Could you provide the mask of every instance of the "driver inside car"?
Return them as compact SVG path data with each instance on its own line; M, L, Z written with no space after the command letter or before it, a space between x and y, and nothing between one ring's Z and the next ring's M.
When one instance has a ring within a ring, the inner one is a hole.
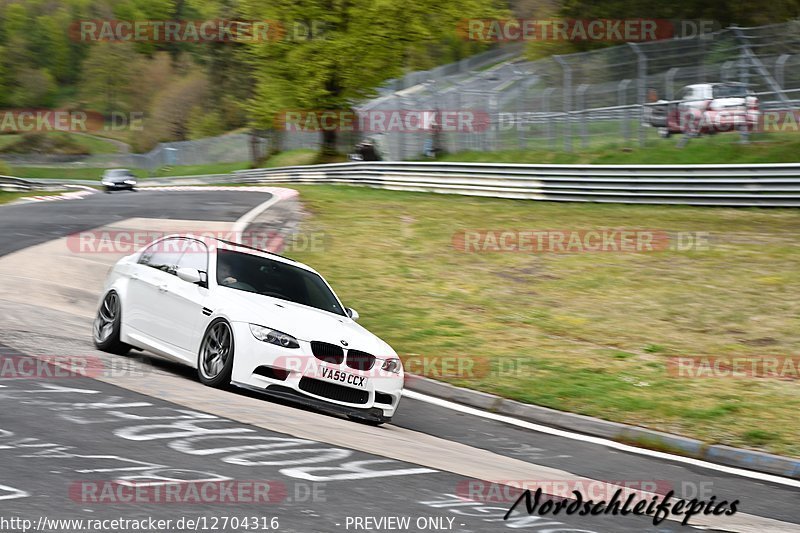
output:
M226 262L220 262L219 266L219 270L217 276L220 284L224 286L230 286L236 284L239 280L234 276L233 268L232 270L231 265Z

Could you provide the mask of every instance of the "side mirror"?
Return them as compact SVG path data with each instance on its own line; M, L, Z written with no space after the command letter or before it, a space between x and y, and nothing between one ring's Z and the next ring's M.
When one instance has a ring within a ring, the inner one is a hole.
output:
M179 278L187 282L194 284L200 283L202 279L200 272L196 269L192 268L187 268L177 268L176 274Z
M346 308L347 315L352 319L352 320L357 321L359 320L360 316L356 310L351 308Z

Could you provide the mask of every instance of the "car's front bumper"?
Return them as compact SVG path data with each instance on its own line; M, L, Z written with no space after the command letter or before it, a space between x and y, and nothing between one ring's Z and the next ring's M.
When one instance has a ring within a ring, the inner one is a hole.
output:
M132 190L136 187L136 183L112 182L100 182L105 188L107 190Z
M234 385L296 401L322 410L339 412L352 417L373 421L384 422L391 420L402 396L403 374L384 372L377 368L367 371L359 371L346 366L323 362L313 357L310 343L299 340L300 348L288 349L257 340L252 334L247 323L235 322L233 326L235 343L235 351L232 381ZM328 370L347 373L344 381L331 379L325 376ZM362 386L352 385L346 381L351 377ZM380 367L382 361L376 360L375 367Z

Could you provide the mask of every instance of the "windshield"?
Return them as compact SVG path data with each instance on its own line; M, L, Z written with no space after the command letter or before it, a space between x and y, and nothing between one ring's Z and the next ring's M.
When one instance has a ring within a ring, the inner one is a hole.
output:
M130 170L120 169L115 170L106 170L105 176L111 178L130 177L131 175Z
M227 250L219 249L217 253L217 283L222 286L273 297L297 303L343 316L346 316L336 298L319 275L304 269L285 263L254 255Z
M747 90L745 86L737 85L718 85L713 87L713 98L745 98L747 95Z

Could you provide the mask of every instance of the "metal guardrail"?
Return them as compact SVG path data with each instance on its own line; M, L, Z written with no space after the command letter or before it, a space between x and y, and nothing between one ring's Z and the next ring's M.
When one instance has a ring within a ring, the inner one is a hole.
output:
M32 190L32 184L27 180L10 176L0 176L0 191L21 192Z
M748 165L546 165L421 162L353 162L349 163L240 170L226 175L190 176L140 180L140 186L203 183L294 183L359 185L385 189L504 198L573 202L595 202L641 204L661 204L754 207L800 207L800 163ZM26 190L60 187L82 187L84 180L30 180L0 175L0 186Z
M17 190L21 191L71 188L100 187L101 183L99 179L95 180L75 179L28 179L9 176L0 176L0 189ZM193 175L138 179L138 187L143 188L151 186L207 184L230 182L236 178L231 174L209 174L205 175Z
M99 186L99 180L95 181L89 180L72 180L66 179L62 180L56 179L40 179L40 180L21 178L12 176L0 176L0 190L26 191L39 190L52 190L68 188L85 188L90 185Z
M267 182L359 185L387 189L550 201L736 206L787 207L800 207L800 164L718 165L542 165L420 162L354 162L337 164L242 170L233 173L235 182Z

